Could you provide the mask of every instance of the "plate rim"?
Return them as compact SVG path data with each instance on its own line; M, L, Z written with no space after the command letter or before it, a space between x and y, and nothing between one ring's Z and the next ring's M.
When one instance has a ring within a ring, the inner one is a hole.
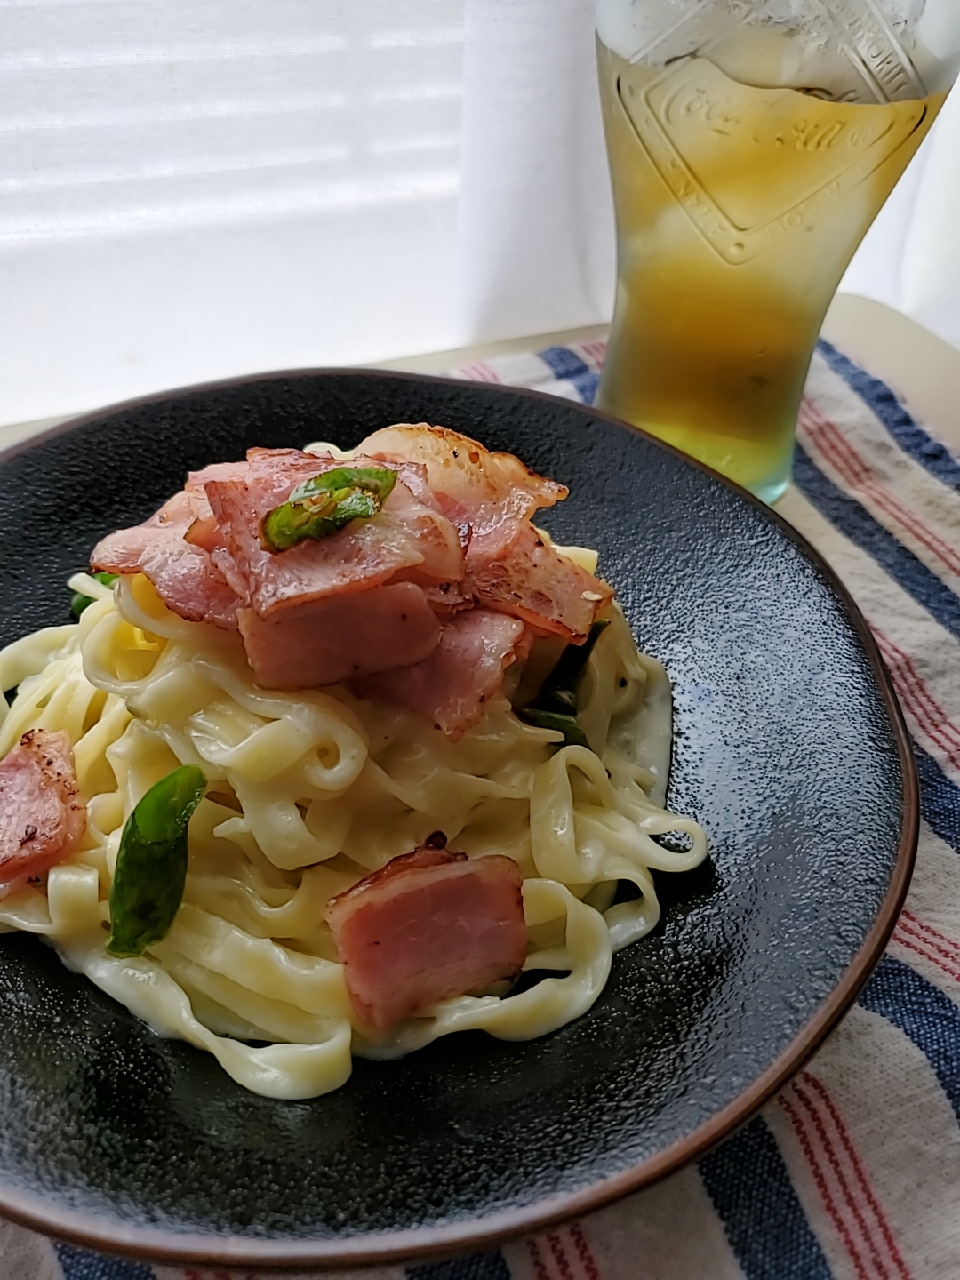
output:
M26 1228L98 1251L165 1266L238 1266L255 1270L289 1271L315 1267L328 1270L429 1261L498 1248L502 1243L603 1208L649 1186L699 1158L749 1120L785 1082L804 1066L858 997L893 933L915 866L920 820L919 783L907 726L878 645L849 590L815 547L778 512L735 482L647 432L582 402L561 399L559 403L650 443L733 491L776 525L826 581L858 637L884 705L901 768L903 799L898 847L890 881L868 933L833 990L775 1060L732 1101L659 1154L574 1192L562 1192L479 1218L449 1224L311 1239L262 1238L133 1226L77 1210L51 1210L43 1197L0 1185L0 1215ZM0 467L36 446L116 414L189 395L298 378L374 378L449 387L458 383L558 406L558 396L530 388L446 376L357 367L321 366L255 373L182 386L121 401L77 415L10 444L0 452Z

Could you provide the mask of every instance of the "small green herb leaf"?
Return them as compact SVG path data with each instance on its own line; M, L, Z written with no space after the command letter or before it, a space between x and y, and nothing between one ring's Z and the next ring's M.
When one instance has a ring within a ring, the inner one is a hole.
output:
M599 637L609 624L609 620L601 620L594 623L586 641L581 645L567 645L532 703L517 710L518 717L527 723L561 732L564 736L563 746L572 745L588 746L588 742L576 717L579 707L579 690L589 659Z
M310 478L295 488L286 502L268 513L261 523L261 541L265 549L274 552L284 551L307 539L319 540L335 534L355 519L369 519L378 514L396 482L396 472L389 469L340 467Z
M69 607L72 614L78 619L85 609L94 603L94 598L81 593L73 593ZM109 586L117 580L118 574L103 572L98 572L91 575L96 581Z
M139 956L149 946L165 937L179 909L184 889L188 861L187 828L189 820L204 794L207 784L202 771L194 766L180 766L148 790L129 816L123 831L109 900L111 929L106 945L107 953L117 957Z
M563 734L563 746L576 745L588 747L588 742L575 716L542 710L532 705L517 710L517 716L527 723L539 727L554 730Z

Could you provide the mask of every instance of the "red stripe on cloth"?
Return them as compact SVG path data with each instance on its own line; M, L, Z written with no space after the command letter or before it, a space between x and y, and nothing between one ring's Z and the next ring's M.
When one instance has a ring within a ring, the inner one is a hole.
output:
M601 1273L587 1238L579 1222L574 1222L569 1226L569 1231L585 1274L588 1280L601 1280Z
M860 1280L909 1280L909 1273L882 1207L874 1192L864 1164L850 1136L841 1112L820 1080L810 1072L803 1072L780 1096L779 1101L790 1121L812 1174L820 1197Z
M576 1222L539 1236L527 1238L526 1245L537 1280L602 1280L601 1271L580 1223Z
M542 1256L536 1238L530 1237L525 1240L537 1280L551 1280L550 1274Z
M595 340L581 343L577 345L578 350L596 365L598 370L602 367L606 352L607 344L605 340Z
M204 1271L199 1271L191 1269L183 1272L184 1280L254 1280L253 1276L248 1274L245 1278L233 1273L222 1270L218 1270L214 1272Z
M902 1280L908 1280L909 1275L881 1206L873 1192L865 1167L851 1139L840 1111L819 1079L810 1072L803 1072L791 1085L797 1099L805 1111L819 1142L821 1151L836 1182L842 1202L851 1215L860 1233L860 1240L881 1280L889 1280L898 1274Z
M903 930L899 924L890 940L920 956L933 964L945 974L954 980L960 983L960 968L939 957L929 943L921 937Z
M944 744L949 750L960 751L960 729L955 725L927 687L919 670L910 655L901 649L876 627L872 629L886 661L900 681L906 698L932 732L942 733Z
M594 372L600 372L603 368L603 358L607 353L607 342L572 342L570 351L575 351L582 361L589 362L594 366Z
M797 425L847 484L873 500L876 505L940 560L950 573L960 576L960 554L924 523L920 516L904 503L872 473L869 467L834 423L829 420L808 400L803 401Z
M898 696L906 709L911 712L918 726L941 751L954 769L960 770L960 731L930 692L911 657L898 647L876 627L871 627L892 677Z
M573 1280L573 1273L570 1263L558 1234L554 1233L548 1233L546 1239L559 1274L562 1280Z
M945 946L960 960L960 942L940 932L928 923L919 918L908 908L904 908L901 914L901 920L907 921L917 929Z
M888 1251L888 1256L902 1280L909 1280L910 1273L901 1254L891 1227L881 1204L874 1191L865 1166L853 1142L840 1110L820 1079L811 1072L804 1071L800 1078L818 1097L833 1123L836 1134L853 1168L854 1176L874 1218Z
M184 1280L257 1280L251 1272L243 1276L237 1273L220 1270L212 1272L189 1269L182 1272Z
M462 366L459 370L460 374L469 380L473 380L497 383L501 382L500 376L492 366L485 362L478 362Z
M841 1162L816 1100L803 1089L798 1080L793 1084L794 1091L808 1115L824 1156L836 1182L842 1204L851 1215L860 1235L860 1241L881 1280L890 1280L890 1276L857 1196L856 1187L852 1187Z
M790 1121L801 1150L808 1165L822 1203L853 1265L858 1280L871 1280L846 1223L831 1193L822 1165L799 1112L787 1095L793 1088L789 1086L778 1095L778 1103Z

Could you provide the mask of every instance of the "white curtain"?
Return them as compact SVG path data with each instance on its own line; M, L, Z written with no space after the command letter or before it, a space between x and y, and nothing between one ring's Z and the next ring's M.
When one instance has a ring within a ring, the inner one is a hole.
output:
M933 129L866 237L840 286L843 291L865 295L900 310L960 349L960 87L950 95Z
M594 77L591 0L0 0L0 423L75 411L160 388L263 369L362 362L601 322L609 317L613 285L612 220ZM956 227L960 100L953 103L848 274L847 287L892 302L960 345L960 252Z

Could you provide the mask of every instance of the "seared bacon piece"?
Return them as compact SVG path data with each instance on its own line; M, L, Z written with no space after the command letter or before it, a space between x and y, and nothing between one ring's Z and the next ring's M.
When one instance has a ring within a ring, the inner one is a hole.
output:
M533 637L521 621L488 610L474 609L454 616L444 622L439 643L427 659L404 669L388 670L351 683L354 690L362 698L375 698L426 715L452 740L458 740L466 730L482 718L487 700L502 686L504 670L516 660L527 656Z
M246 602L263 619L280 609L297 606L335 594L366 591L400 574L421 584L458 581L464 571L458 534L427 490L422 469L397 465L398 481L375 519L355 521L339 532L320 541L308 540L278 554L265 550L260 540L260 525L265 515L288 500L292 491L304 479L342 465L384 467L384 462L355 456L348 465L328 455L303 454L292 451L251 450L247 474L209 481L204 487L225 546L236 566L236 579L225 569L229 581L243 586Z
M425 467L431 489L452 523L457 526L465 552L466 573L459 593L473 597L481 607L500 611L529 623L540 634L556 634L575 642L584 641L601 605L612 597L611 589L545 544L529 521L536 509L549 506L566 496L566 487L533 473L511 454L489 452L477 442L444 428L419 424L388 427L373 433L359 446L364 453L387 460L416 462Z
M566 487L534 474L513 455L491 452L469 438L447 429L420 424L385 428L372 434L350 460L290 449L250 449L246 461L215 464L190 475L185 488L144 524L109 536L94 550L93 568L120 573L144 572L170 608L184 618L240 630L256 681L269 688L298 688L352 680L361 696L376 696L427 715L454 740L482 716L484 704L500 686L507 665L525 655L529 637L553 635L581 644L612 590L556 551L530 524L530 515L566 496ZM391 468L398 478L377 517L354 521L327 538L306 540L282 552L269 552L261 542L261 522L306 479L344 465Z
M265 688L291 689L321 686L398 667L405 668L426 658L438 644L442 629L421 588L407 581L375 587L371 590L327 596L299 607L279 610L262 619L251 608L239 611L239 624L249 662L258 683Z
M31 879L39 877L70 854L78 845L86 826L85 807L78 797L73 751L67 733L37 729L25 733L0 764L0 898L5 897Z
M204 494L184 491L177 494L143 524L109 534L95 547L91 556L92 570L123 574L145 573L169 608L187 620L209 622L223 629L236 629L238 599L206 549L184 540L195 523L212 518Z
M516 978L527 955L520 868L511 858L499 855L468 859L466 855L426 846L396 858L328 902L325 914L333 932L353 1009L361 1021L381 1030L444 999L482 989L499 980Z
M142 569L168 607L185 620L205 622L224 630L237 630L238 597L223 578L212 559L183 553L166 546L144 559Z
M600 609L613 597L613 589L561 554L540 536L533 526L528 523L520 527L515 539L500 558L474 569L468 554L469 584L479 604L524 620L540 635L555 634L575 643L584 643Z
M443 582L424 587L424 593L432 609L442 617L474 608L475 600L468 591L468 586L465 580L457 582Z
M567 487L534 473L512 454L491 452L477 442L452 430L423 424L398 424L374 432L358 446L361 452L374 458L417 463L425 468L429 486L443 510L461 530L462 541L469 543L470 556L476 566L496 557L513 541L519 523L528 519L537 509L551 506L568 495Z
M206 497L204 486L208 481L229 479L244 473L248 464L241 462L231 462L210 465L198 472L189 472L185 492L195 516L184 537L187 542L212 554L225 550L219 527Z

